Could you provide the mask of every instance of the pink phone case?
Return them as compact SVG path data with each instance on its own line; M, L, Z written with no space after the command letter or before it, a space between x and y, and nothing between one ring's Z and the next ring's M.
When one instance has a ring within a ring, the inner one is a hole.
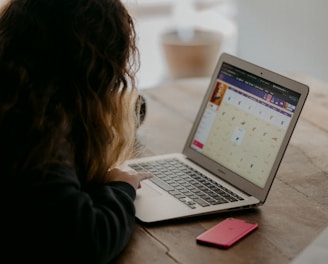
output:
M238 241L254 230L258 227L258 223L251 223L241 219L232 218L228 218L201 234L195 240L200 244L214 246L224 248L229 248Z

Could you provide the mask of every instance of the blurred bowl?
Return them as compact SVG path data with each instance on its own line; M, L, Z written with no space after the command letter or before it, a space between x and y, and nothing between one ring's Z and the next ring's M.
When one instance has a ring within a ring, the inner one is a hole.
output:
M161 39L169 74L172 78L203 77L209 76L212 74L218 58L222 41L222 37L220 33L211 31L195 30L184 35L184 36L176 30L172 30L162 34Z

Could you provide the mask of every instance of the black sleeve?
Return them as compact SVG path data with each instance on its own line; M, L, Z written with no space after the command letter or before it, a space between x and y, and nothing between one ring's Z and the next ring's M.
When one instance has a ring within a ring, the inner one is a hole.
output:
M82 191L74 170L69 167L56 165L49 167L46 174L41 177L32 177L37 180L20 182L13 193L15 196L10 199L12 203L10 216L8 215L9 229L15 251L24 254L20 256L13 256L18 258L22 257L25 263L28 259L32 263L110 263L123 249L127 244L134 229L135 211L133 201L136 195L135 189L129 184L122 182L115 182L105 185L92 184L86 191Z

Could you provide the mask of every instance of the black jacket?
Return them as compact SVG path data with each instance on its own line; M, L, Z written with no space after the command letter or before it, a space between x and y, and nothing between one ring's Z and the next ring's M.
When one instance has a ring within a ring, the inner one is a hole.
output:
M40 177L39 172L33 172L24 179L14 183L6 184L1 187L3 198L1 233L2 246L0 259L8 259L4 263L41 263L45 264L52 263L62 264L67 263L73 264L84 263L110 263L124 249L130 238L134 228L135 212L133 201L136 195L135 189L127 183L121 182L113 182L107 185L93 184L83 190L74 169L68 166L59 164L47 167L45 175Z

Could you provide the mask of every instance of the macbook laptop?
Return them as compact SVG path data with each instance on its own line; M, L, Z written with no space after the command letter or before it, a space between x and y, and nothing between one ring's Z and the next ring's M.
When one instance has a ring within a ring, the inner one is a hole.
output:
M328 247L328 227L326 227L321 233L302 250L290 263L291 264L322 264L327 263L328 253L327 249Z
M308 86L234 56L223 53L219 59L195 120L182 152L129 160L127 166L136 171L150 171L155 177L142 182L142 188L138 190L135 202L136 216L141 222L150 223L228 211L255 207L261 205L265 202L290 139L308 94L309 90Z

